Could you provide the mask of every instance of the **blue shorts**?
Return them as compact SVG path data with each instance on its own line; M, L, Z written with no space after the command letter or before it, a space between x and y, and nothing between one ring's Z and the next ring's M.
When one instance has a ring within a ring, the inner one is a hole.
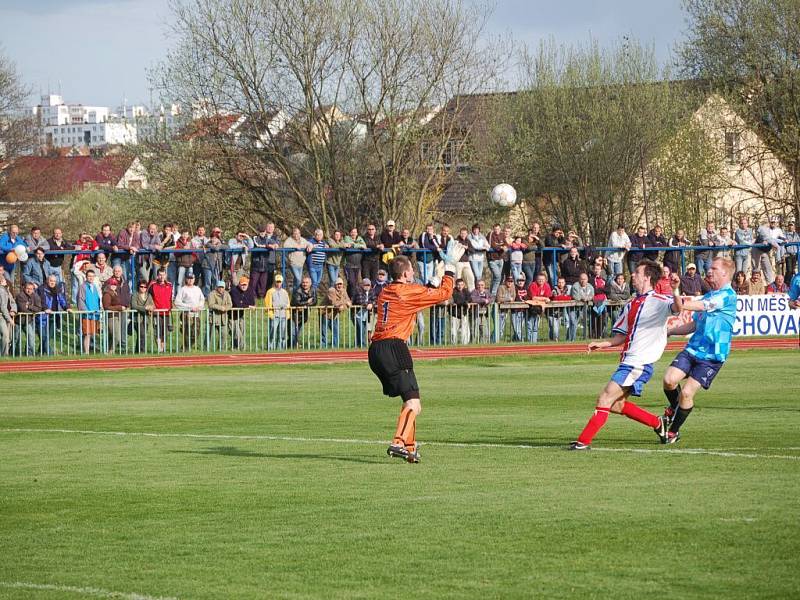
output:
M682 350L672 362L671 366L676 368L687 374L690 377L700 383L703 389L709 389L713 380L725 362L704 360L697 358L686 350Z
M650 379L653 373L653 368L652 364L640 366L636 366L624 364L620 364L618 368L610 379L624 389L630 389L630 393L635 396L640 396L644 386Z

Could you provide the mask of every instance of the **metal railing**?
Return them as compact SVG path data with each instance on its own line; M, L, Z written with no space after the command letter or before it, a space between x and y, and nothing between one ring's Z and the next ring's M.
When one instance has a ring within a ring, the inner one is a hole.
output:
M338 350L367 348L375 325L376 313L362 306L353 306L340 311L327 307L272 309L257 307L217 312L206 309L196 312L174 310L166 312L106 311L89 312L71 311L16 315L11 323L0 323L0 354L10 358L103 356L112 355L208 353L256 353L298 350ZM582 340L609 335L612 315L619 307L611 302L599 316L591 302L554 302L539 310L515 301L507 304L469 305L464 306L438 305L419 313L409 344L413 346L458 346L504 343Z

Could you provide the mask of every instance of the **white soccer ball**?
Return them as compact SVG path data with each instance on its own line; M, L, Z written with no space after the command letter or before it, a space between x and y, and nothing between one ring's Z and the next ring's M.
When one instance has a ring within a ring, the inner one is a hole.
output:
M510 207L515 204L517 197L517 193L514 187L506 183L501 183L494 187L491 192L491 200L496 204L503 207Z

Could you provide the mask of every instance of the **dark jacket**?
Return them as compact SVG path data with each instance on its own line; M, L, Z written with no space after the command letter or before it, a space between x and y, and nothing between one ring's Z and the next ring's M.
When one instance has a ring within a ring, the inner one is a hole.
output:
M586 264L578 257L574 258L574 259L568 256L561 264L561 273L568 285L571 285L577 282L581 273L587 273Z
M688 274L681 277L681 292L685 295L695 296L707 293L711 289L700 275L696 271L694 277L690 277Z
M449 308L451 316L458 318L460 318L466 315L468 311L468 306L470 302L471 295L466 287L462 290L454 289L452 297L452 303Z
M381 253L377 246L381 244L381 239L377 235L373 237L364 236L364 239L368 252L362 255L362 264L371 262L375 263L379 261Z
M647 236L647 243L648 247L666 247L668 244L666 239L664 235L656 235L654 231L651 231ZM658 260L658 251L649 251L644 253L644 257L651 260Z
M15 299L17 306L17 310L18 314L27 313L40 313L43 309L41 297L34 291L29 297L23 290L16 294Z
M647 236L640 236L637 234L630 235L631 247L628 253L628 260L634 263L637 263L644 258L644 252L635 250L647 247L649 244L649 240Z
M230 293L233 309L230 316L233 321L242 317L242 311L237 309L243 309L255 306L255 292L253 286L248 286L247 291L242 291L238 286L234 286L230 291Z

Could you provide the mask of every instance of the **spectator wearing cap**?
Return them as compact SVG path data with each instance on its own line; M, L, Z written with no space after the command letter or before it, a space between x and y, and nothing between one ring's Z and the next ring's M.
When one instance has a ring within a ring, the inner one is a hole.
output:
M223 350L228 348L228 316L233 307L231 297L225 288L225 281L218 280L213 291L207 296L207 305L210 315L210 321L213 328L213 334L211 340L211 349L216 350Z
M397 228L394 220L388 220L385 225L385 226L380 235L380 241L386 251L395 247L398 247L402 240L401 234Z
M339 278L343 256L343 251L347 246L344 240L342 230L336 229L327 241L328 248L331 249L326 253L325 264L329 283L335 281Z
M785 250L784 275L786 280L791 280L797 270L798 260L798 252L800 252L800 234L796 230L795 223L791 221L786 224L788 225L784 234L786 243Z
M310 308L317 305L317 294L311 285L311 280L309 276L304 276L301 281L300 285L297 289L293 291L291 302L292 307L291 314L291 338L290 343L292 347L297 347L302 337L302 332L304 325L308 320L310 315ZM304 342L303 347L307 346Z
M324 233L322 229L318 228L314 232L313 236L309 241L309 246L307 263L309 275L312 281L312 287L318 289L321 282L326 258L326 254L325 250L329 247L324 237ZM334 279L328 284L333 286Z
M472 318L475 328L475 335L472 337L479 343L489 342L489 322L488 305L492 303L492 297L483 279L478 279L475 288L470 295L470 301L472 305Z
M361 278L362 253L360 251L366 249L366 243L359 233L357 228L353 227L344 239L344 245L346 250L344 260L344 273L347 284L347 288L348 294L354 294L358 288Z
M700 296L708 292L710 288L697 271L697 266L693 263L688 263L686 266L686 273L680 278L681 284L680 284L682 294L688 296Z
M301 236L300 228L294 227L291 234L284 242L283 247L287 250L286 259L293 277L293 290L298 289L303 276L303 269L306 262L307 254L310 252L311 246L308 241Z
M259 233L253 237L254 250L260 249L252 253L250 275L256 297L264 298L268 289L272 287L277 263L277 254L276 250L280 248L280 240L275 231L275 225L271 221L259 226Z
M607 256L610 270L615 275L623 272L623 260L625 252L631 248L631 241L625 230L625 224L620 223L615 231L610 234L608 242L608 246L617 249L608 253Z
M377 273L380 268L380 262L382 251L386 248L381 242L380 236L377 233L375 224L369 224L366 229L366 233L363 238L368 252L362 255L361 270L362 277L369 279L374 282L377 278Z
M750 295L763 295L766 293L766 289L764 280L763 280L761 271L757 270L753 270L749 284L749 291Z
M498 329L500 338L504 340L505 334L505 326L507 318L511 313L511 306L507 306L516 301L516 291L513 277L509 275L505 278L504 285L499 287L495 296L495 302L499 305L499 320Z
M108 337L106 350L112 352L119 347L121 353L125 351L126 345L123 347L122 339L123 335L127 338L127 330L122 328L120 316L123 311L127 310L127 306L120 301L118 290L119 290L119 281L113 276L106 281L103 287L102 306L106 313L107 333Z
M356 347L365 347L367 343L367 335L374 306L370 299L372 286L369 279L363 278L351 298L354 309L351 313L351 319L353 323L355 331L355 343Z
M255 295L250 285L249 278L243 276L239 280L237 285L231 288L230 294L233 307L231 311L230 318L233 342L233 348L237 350L244 350L246 345L245 334L245 330L246 314L250 308L255 307Z
M136 347L139 353L145 353L148 349L148 339L151 326L151 322L155 307L152 297L148 290L148 282L145 280L140 280L137 284L136 288L131 296L131 301L130 305L133 312L132 319L134 332L136 336Z
M265 297L265 307L267 311L269 327L269 338L268 345L270 349L285 349L287 341L287 314L290 304L289 296L287 292L283 287L283 276L277 273L274 278L273 285L267 293Z
M45 256L45 248L39 247L33 251L33 257L26 261L23 268L23 282L27 283L29 282L33 283L35 288L42 286L47 280L48 276L52 274L58 276L57 270L53 268Z
M335 282L327 291L323 306L326 307L322 311L322 319L320 331L321 341L321 346L324 348L330 347L335 348L339 348L340 318L341 313L348 311L352 304L345 287L343 279L339 278Z
M372 284L370 294L370 302L376 305L378 297L385 287L389 285L388 274L384 269L380 269L377 273L377 278Z
M454 345L459 344L466 345L470 343L470 330L469 313L470 293L464 280L460 278L456 280L449 309L451 326L450 333L450 342Z
M184 280L183 284L177 292L174 303L175 308L181 311L181 319L183 338L183 351L189 351L194 348L200 334L200 314L204 307L205 303L205 299L200 288L195 285L195 276L192 270L184 274Z
M42 354L51 354L50 340L55 338L61 326L62 320L62 314L57 314L66 311L69 307L66 295L64 284L60 282L56 274L51 273L48 277L44 285L40 286L37 290L41 300L44 315L42 331L40 333L42 348Z

